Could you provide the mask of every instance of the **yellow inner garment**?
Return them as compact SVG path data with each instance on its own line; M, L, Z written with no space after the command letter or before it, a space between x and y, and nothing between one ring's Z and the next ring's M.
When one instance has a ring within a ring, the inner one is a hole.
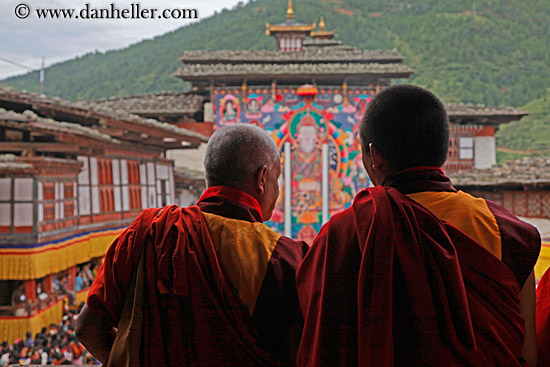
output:
M432 212L439 218L455 226L467 234L478 242L499 259L502 260L501 245L501 237L497 222L494 216L488 207L484 199L474 197L461 191L456 193L450 192L433 192L428 191L406 195L420 204Z
M251 222L228 218L208 213L203 213L218 257L223 270L228 279L237 291L240 299L252 315L256 304L257 298L265 276L270 257L280 236L261 222Z

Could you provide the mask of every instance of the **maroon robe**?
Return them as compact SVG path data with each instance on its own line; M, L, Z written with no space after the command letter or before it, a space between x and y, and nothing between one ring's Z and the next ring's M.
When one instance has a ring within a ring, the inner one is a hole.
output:
M538 349L538 360L537 365L540 367L550 366L550 271L547 270L539 282L537 289L536 322L537 345Z
M305 321L297 362L298 366L455 366L518 366L522 364L521 351L524 339L524 321L520 313L518 281L510 269L466 234L450 224L443 222L422 206L392 188L378 186L364 190L356 196L352 207L334 216L322 229L299 269L296 276L300 305Z
M159 209L145 210L111 246L90 291L87 302L93 312L100 313L116 327L120 319L128 286L139 259L141 251L145 251L145 287L140 364L146 366L260 366L281 365L284 361L282 339L299 314L294 278L296 269L308 246L281 236L277 241L268 263L253 313L243 305L239 291L229 278L231 269L225 269L222 256L216 252L214 237L209 231L204 213L216 214L220 221L237 219L247 228L254 226L260 234L270 230L262 224L256 201L236 189L218 187L209 190L198 205L189 208L165 207L159 216L152 217ZM138 229L144 220L151 229L140 236Z

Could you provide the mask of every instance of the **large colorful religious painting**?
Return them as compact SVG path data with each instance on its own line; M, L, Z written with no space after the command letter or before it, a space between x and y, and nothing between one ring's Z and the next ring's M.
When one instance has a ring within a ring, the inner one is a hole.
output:
M371 184L361 163L361 155L357 137L358 123L365 111L366 106L374 95L374 90L345 88L318 88L311 86L303 86L294 88L219 88L214 91L215 124L216 128L233 123L250 123L261 127L270 133L281 151L282 161L290 160L290 177L285 177L284 170L280 181L281 194L272 218L267 224L277 232L283 234L285 227L284 203L285 191L284 181L290 179L291 211L291 237L311 242L323 224L323 165L328 165L328 175L325 180L328 185L328 211L329 216L350 206L356 193ZM285 143L289 143L290 149L289 157L285 157L284 150ZM323 162L323 145L328 152L328 158Z

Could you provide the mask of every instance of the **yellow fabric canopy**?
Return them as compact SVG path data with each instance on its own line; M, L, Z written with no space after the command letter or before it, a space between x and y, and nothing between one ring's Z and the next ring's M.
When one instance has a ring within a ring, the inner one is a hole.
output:
M18 317L0 317L0 339L8 341L8 343L13 344L17 338L25 338L27 332L30 332L33 338L35 334L40 332L43 327L47 327L52 323L57 325L62 320L63 312L63 303L67 302L67 297L63 297L54 304L32 316Z
M54 274L67 269L77 264L83 263L93 258L103 256L112 242L125 228L117 228L88 233L76 236L60 241L49 243L32 248L22 248L15 245L5 248L0 249L0 280L15 280L38 279L50 274Z

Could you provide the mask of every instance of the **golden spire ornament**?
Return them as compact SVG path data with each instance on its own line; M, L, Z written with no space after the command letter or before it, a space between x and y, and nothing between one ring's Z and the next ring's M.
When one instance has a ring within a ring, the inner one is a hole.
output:
M289 20L294 18L294 13L293 9L292 0L290 0L288 1L287 14L287 19L289 19Z

